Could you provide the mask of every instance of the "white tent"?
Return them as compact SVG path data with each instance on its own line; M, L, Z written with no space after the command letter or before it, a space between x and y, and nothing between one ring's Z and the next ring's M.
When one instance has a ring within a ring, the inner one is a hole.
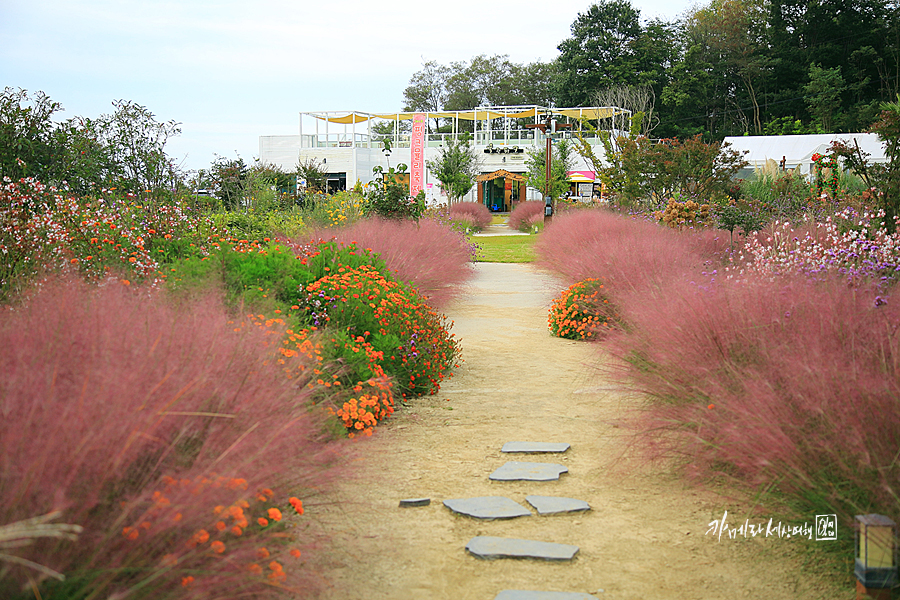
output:
M799 166L802 174L809 174L812 161L811 156L816 153L825 154L834 140L841 140L852 146L856 142L862 152L868 153L870 162L886 162L884 143L879 140L876 134L866 133L849 133L845 134L815 134L803 135L726 137L723 141L730 144L731 148L741 153L750 164L750 170L763 168L768 160L772 160L780 166L783 160L786 169L793 169Z

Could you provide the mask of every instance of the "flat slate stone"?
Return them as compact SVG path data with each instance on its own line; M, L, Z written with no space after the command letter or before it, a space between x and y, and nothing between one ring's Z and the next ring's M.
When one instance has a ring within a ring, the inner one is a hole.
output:
M400 500L399 505L401 507L414 507L429 506L431 501L430 498L411 498L409 499L404 499Z
M540 515L545 515L586 511L592 509L587 502L573 498L535 495L528 495L525 500L537 510Z
M570 444L566 443L530 442L513 441L505 443L500 452L509 453L561 453L565 452L570 448Z
M511 461L496 469L489 477L491 480L508 481L518 480L537 481L543 481L558 480L560 475L568 472L568 468L562 465L553 463L539 463Z
M562 592L534 591L522 590L502 590L493 600L600 600L597 596L584 593Z
M564 544L487 536L476 536L470 540L466 546L467 551L480 558L486 559L509 558L533 558L547 560L571 560L579 550L578 546Z
M448 499L443 502L445 506L454 512L475 518L491 520L496 519L508 519L532 515L531 511L520 504L508 498L500 496L485 496L479 497L456 499Z

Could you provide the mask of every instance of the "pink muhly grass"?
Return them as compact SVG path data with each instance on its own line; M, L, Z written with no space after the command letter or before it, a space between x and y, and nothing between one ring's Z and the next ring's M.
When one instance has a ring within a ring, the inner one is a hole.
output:
M836 278L816 283L800 278L773 280L725 281L703 288L682 281L632 300L627 308L632 331L615 337L605 346L623 360L625 380L656 400L640 418L641 444L656 453L683 457L689 474L703 478L725 472L745 484L766 488L775 483L779 489L819 508L831 508L850 520L855 511L874 511L900 517L897 489L900 469L896 459L900 425L900 309L898 297L876 309L869 294L851 292Z
M106 597L158 597L169 593L198 598L228 595L240 591L261 597L277 590L245 569L261 540L271 540L271 533L250 527L230 538L217 531L202 547L188 548L187 543L197 531L215 526L214 508L247 499L253 505L255 494L267 487L276 493L270 500L285 509L288 496L307 498L337 475L333 465L342 446L324 442L321 421L308 413L305 395L277 369L273 356L279 338L240 318L230 323L221 302L212 294L177 306L159 292L112 283L97 289L73 280L49 281L18 304L0 309L0 482L0 525L61 509L63 522L85 526L77 541L46 541L18 550L20 555L68 575L67 586L81 585ZM17 566L0 584L0 596L9 597L30 573ZM279 584L306 585L313 574L291 569L285 558L286 577ZM314 540L298 539L296 544L306 552ZM180 585L186 575L194 578L186 588ZM221 555L210 543L225 543Z
M477 228L482 229L487 227L491 224L492 216L488 208L479 202L459 202L449 206L449 214L450 218L455 220L461 217L468 217Z
M371 248L386 264L399 280L409 283L435 308L442 308L458 293L459 285L469 279L473 273L471 266L471 251L463 235L430 219L423 219L418 222L391 220L374 218L359 221L346 229L331 229L314 233L317 239L336 239L340 242L348 243L355 242L360 248Z
M528 231L533 219L537 216L543 217L545 206L545 202L535 200L521 202L511 211L508 220L508 227L512 229L523 231Z
M650 288L661 288L671 280L701 276L705 266L712 267L714 257L701 252L702 245L689 233L676 232L646 221L631 219L601 209L575 211L556 216L535 243L538 265L550 269L573 283L592 277L602 280L610 297L621 305L620 295L630 292L640 293Z

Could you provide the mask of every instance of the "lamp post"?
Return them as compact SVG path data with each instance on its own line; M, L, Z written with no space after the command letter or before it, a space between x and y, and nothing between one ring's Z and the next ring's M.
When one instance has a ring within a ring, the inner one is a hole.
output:
M552 154L552 136L556 134L557 130L571 127L571 124L566 124L558 123L553 117L552 112L547 112L545 123L526 124L525 128L538 129L546 136L545 165L545 184L544 197L545 201L544 222L545 226L551 223L554 211L553 204L553 200L551 196L551 176Z
M897 567L895 551L895 523L888 517L876 514L856 515L857 528L855 536L856 554L854 571L857 578L857 600L868 598L876 600L891 600L891 587L897 582Z

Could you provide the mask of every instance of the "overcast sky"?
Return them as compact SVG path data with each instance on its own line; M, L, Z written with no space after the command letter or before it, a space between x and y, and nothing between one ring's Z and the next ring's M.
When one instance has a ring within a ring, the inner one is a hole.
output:
M66 109L62 117L94 117L111 112L113 99L131 100L147 107L161 121L180 121L183 133L168 144L167 152L190 169L207 167L217 154L234 158L235 152L249 162L259 155L259 135L297 134L300 111L339 110L386 112L402 110L402 91L424 60L463 61L480 54L508 54L513 62L551 61L559 54L555 47L570 34L571 22L591 5L589 0L521 1L454 0L446 2L347 0L259 0L249 2L198 0L0 0L0 84L33 92L42 90ZM695 3L689 0L631 0L644 19L657 17L674 20Z

